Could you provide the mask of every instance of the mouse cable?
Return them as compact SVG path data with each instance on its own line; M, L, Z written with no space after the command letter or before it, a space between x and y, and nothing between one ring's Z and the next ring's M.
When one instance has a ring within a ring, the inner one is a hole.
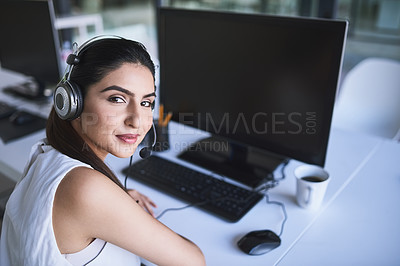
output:
M283 221L282 222L280 232L278 235L279 237L282 235L286 221L287 221L287 214L285 206L282 202L275 201L271 201L269 200L268 191L272 188L276 187L279 183L281 181L285 179L286 177L285 170L290 161L289 159L285 159L281 167L280 172L281 170L281 175L279 178L275 178L269 182L268 182L263 186L256 190L258 192L256 193L261 193L265 196L267 204L274 204L280 206L282 210L284 217Z
M281 177L277 179L274 178L272 185L268 183L260 188L256 190L253 190L254 193L259 193L263 191L265 192L261 193L267 198L267 203L276 204L280 205L281 206L285 216L283 223L281 227L281 233L282 235L284 224L287 219L287 215L285 207L283 203L272 201L270 202L267 194L266 194L268 190L274 187L279 184L279 181L283 180L285 177L285 169L288 164L290 160L286 159L283 163L282 167L281 168ZM207 203L212 202L224 200L229 200L239 202L245 202L253 195L249 195L248 198L240 200L226 196L218 198L210 199L203 201L186 205L182 207L172 208L168 208L162 211L156 218L158 220L166 213L170 211L178 211L183 210L187 208L199 206ZM214 178L216 174L217 175L221 177L220 175L214 172L213 171ZM223 181L224 178L219 179Z
M285 170L290 161L291 160L287 158L283 160L282 165L280 170L281 172L281 177L278 178L274 178L274 180L278 182L286 178Z
M266 199L267 204L274 204L280 206L284 215L284 218L281 225L281 229L279 234L278 235L280 238L282 234L287 220L287 214L285 206L283 203L276 201L270 201L267 193L263 193ZM208 200L200 202L186 205L182 207L172 208L168 208L162 211L156 218L158 220L166 213L170 211L178 211L183 210L187 208L199 206L205 204L209 202L209 200ZM215 201L227 199L227 198L231 200L239 201L241 200L237 200L227 197L223 197L221 198L214 199L211 201Z
M166 213L170 211L178 211L183 210L187 208L199 206L207 203L209 201L201 201L203 202L194 203L186 205L182 207L172 208L168 208L162 211L156 218L158 220Z
M280 206L284 215L284 218L281 225L280 233L277 235L280 237L282 235L286 221L287 221L287 214L285 206L282 202L274 201L270 201L267 193L266 193L263 195L267 198L266 199L267 204L274 204Z
M277 178L273 175L273 179L269 180L267 180L267 182L259 187L259 188L254 191L258 193L259 193L263 191L267 191L279 185L280 181L284 180L286 177L285 170L290 161L289 159L285 159L282 163L280 170L281 176Z
M199 202L188 204L182 207L172 208L168 208L162 211L156 218L157 220L161 218L164 214L170 211L178 211L183 210L187 208L199 206L212 202L227 200L233 201L239 203L246 202L254 195L249 195L247 198L243 199L239 199L233 198L229 196L217 197L218 198L209 199ZM269 201L269 199L267 198L267 203L278 204L280 203L273 201ZM268 197L267 195L264 191L264 193L262 193L265 197ZM254 193L260 193L259 191L254 191ZM285 209L284 212L286 213Z
M156 218L157 219L158 219L166 213L170 211L177 211L185 209L190 207L194 207L203 205L211 202L215 202L219 201L228 200L233 201L239 203L247 202L253 195L250 195L244 199L237 199L229 196L225 196L213 198L211 199L207 199L203 201L198 202L189 204L182 207L174 208L168 208L161 212Z

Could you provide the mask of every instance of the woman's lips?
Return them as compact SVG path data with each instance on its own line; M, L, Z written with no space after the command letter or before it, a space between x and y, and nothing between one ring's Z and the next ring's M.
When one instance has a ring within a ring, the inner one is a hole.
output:
M138 134L124 134L120 135L117 135L115 136L124 142L130 144L134 144L137 140L139 136Z

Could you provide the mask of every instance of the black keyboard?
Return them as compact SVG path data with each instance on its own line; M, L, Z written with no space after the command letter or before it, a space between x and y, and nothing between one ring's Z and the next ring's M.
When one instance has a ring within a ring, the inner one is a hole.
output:
M130 177L175 197L224 219L231 222L235 222L239 220L256 204L263 198L263 195L231 184L200 172L159 157L154 155L134 163L130 168L128 167L123 170L124 174L128 174Z
M8 117L16 111L16 108L13 107L2 101L0 101L0 119Z

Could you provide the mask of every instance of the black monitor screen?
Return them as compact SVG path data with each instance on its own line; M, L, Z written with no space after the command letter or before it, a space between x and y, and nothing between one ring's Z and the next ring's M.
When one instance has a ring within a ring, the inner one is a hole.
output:
M166 111L173 111L173 120L202 129L232 141L267 150L289 158L324 166L335 95L338 82L347 27L347 22L317 19L294 18L260 15L161 8L159 12L159 32L160 82L161 100Z
M58 37L54 28L54 9L51 1L39 1L0 1L0 33L1 37L0 48L0 61L2 68L9 69L35 78L44 83L56 84L60 79L61 74L60 67L60 57Z

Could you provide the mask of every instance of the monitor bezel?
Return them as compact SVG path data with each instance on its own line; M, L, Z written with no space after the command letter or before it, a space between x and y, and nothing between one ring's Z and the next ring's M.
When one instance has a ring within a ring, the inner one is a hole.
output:
M194 10L165 7L159 7L157 19L158 23L158 36L160 68L160 102L163 103L168 95L168 88L163 88L163 81L165 78L165 73L163 72L164 50L166 46L164 42L165 38L164 31L162 29L165 22L165 15L176 15L195 16L207 19L217 17L230 19L234 18L238 20L247 21L261 21L265 22L272 21L294 25L301 23L302 27L309 25L316 27L331 27L331 29L338 32L342 39L339 41L342 45L340 54L337 63L337 75L335 88L326 97L325 101L327 105L327 111L330 115L323 125L320 140L320 144L322 148L318 159L312 158L301 151L287 150L282 151L279 146L269 143L268 151L307 163L324 166L326 159L326 153L330 135L332 116L336 95L339 84L345 45L347 34L348 22L344 20L338 20L315 18L292 17L278 16L274 16L262 14L253 14L233 12L202 10ZM251 147L257 147L257 143L246 140L233 138L235 136L221 136L234 142L242 143ZM191 123L186 123L180 119L179 115L174 114L172 120L176 122L184 124L191 127L199 128ZM210 133L215 134L212 130Z
M10 70L26 75L28 77L32 77L42 84L49 85L56 85L60 80L63 73L63 65L61 61L61 50L58 32L55 27L55 21L56 19L55 12L52 0L25 0L21 1L4 1L0 3L4 8L7 5L12 5L11 9L17 9L32 10L32 7L38 8L42 4L42 9L48 11L48 17L44 18L49 22L48 26L52 30L46 31L52 41L51 46L46 48L52 62L50 67L44 66L48 70L46 75L43 70L38 71L37 68L42 68L40 60L34 63L27 59L26 64L22 65L17 65L13 63L14 60L7 55L8 50L4 51L4 44L0 45L0 49L3 48L0 52L0 61L1 67ZM15 39L15 32L13 35L7 27L9 25L3 25L2 36L4 36L3 44L6 40L9 46L16 42ZM22 53L26 50L31 50L37 47L40 49L45 49L38 46L38 40L27 40L23 47L27 47L20 52ZM35 24L34 20L29 25ZM14 14L16 19L18 14ZM47 73L51 71L51 75ZM32 45L35 47L28 47ZM22 31L20 34L24 34Z

